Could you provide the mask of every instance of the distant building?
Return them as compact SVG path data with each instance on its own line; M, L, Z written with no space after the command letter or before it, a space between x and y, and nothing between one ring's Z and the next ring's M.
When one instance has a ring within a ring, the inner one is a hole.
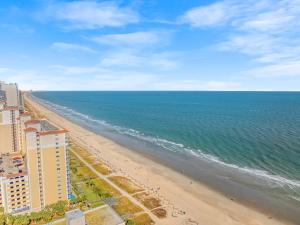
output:
M28 121L32 119L31 114L27 112L24 112L20 114L19 119L19 139L20 151L22 154L26 153L26 148L25 131L26 128L25 123Z
M3 107L4 104L6 104L6 96L5 91L1 90L0 90L0 103Z
M4 104L0 103L0 154L3 153L10 153L19 152L20 148L19 137L19 111L18 107L9 107Z
M66 225L84 225L86 224L85 219L85 215L80 211L82 210L77 209L75 210L74 210L67 212L65 216L66 220Z
M9 84L2 82L0 82L0 90L4 91L6 95L6 102L7 106L20 107L21 107L20 100L20 93L18 87L19 86L15 83L11 83Z
M0 157L0 206L3 207L5 213L18 213L30 210L30 198L29 181L25 163L21 154L1 154Z
M67 131L59 128L51 124L46 120L29 120L24 123L26 128L25 131L26 153L27 162L31 192L31 209L34 211L38 211L42 209L47 205L55 203L61 200L67 200L71 196L69 178L69 174L67 150L67 139L66 135Z

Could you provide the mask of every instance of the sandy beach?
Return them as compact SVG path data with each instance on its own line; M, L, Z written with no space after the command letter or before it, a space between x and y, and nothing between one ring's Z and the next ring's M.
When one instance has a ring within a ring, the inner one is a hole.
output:
M249 225L266 225L293 224L286 221L282 221L269 215L266 215L258 210L246 206L208 187L185 176L144 156L122 146L110 140L81 127L71 122L42 106L26 96L25 99L30 106L37 110L52 122L68 130L70 137L76 140L83 145L87 145L92 153L120 173L132 178L144 186L154 191L158 196L164 200L170 209L169 217L161 220L161 224L167 225L168 224L191 224L212 225L225 224L240 225L244 224Z

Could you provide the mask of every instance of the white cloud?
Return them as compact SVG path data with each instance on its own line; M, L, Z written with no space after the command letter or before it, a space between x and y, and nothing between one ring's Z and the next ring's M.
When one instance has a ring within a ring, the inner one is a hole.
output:
M300 61L295 61L297 62L289 62L277 64L268 65L260 67L255 68L246 72L246 74L249 74L256 77L290 77L288 76L294 77L299 76L300 78Z
M257 67L250 70L248 74L252 74L256 76L262 76L267 77L294 76L299 73L291 70L298 69L298 65L300 61L300 35L300 0L263 0L259 1L247 0L243 1L233 0L225 0L206 6L192 9L184 15L185 21L193 26L203 27L219 25L223 25L229 34L222 43L217 44L217 50L237 52L247 55L252 58L254 62L258 63Z
M13 32L24 34L33 34L35 31L35 29L31 27L23 25L19 25L11 24L3 23L5 24L0 24L0 28L6 29Z
M75 66L69 66L57 65L54 65L50 66L50 68L55 70L58 74L59 72L65 75L77 75L84 74L86 75L93 74L91 75L99 73L107 72L106 70L100 67L90 66L91 67Z
M146 32L135 32L131 33L115 34L103 35L90 38L91 40L101 44L116 46L118 47L133 46L150 45L158 43L161 39L158 33L156 32L152 32L148 31Z
M90 89L99 90L144 90L149 88L149 84L153 78L153 75L150 74L140 73L132 71L128 71L124 72L118 72L108 73L96 75L93 79L89 80L86 87L89 87Z
M236 8L229 1L225 2L218 2L207 6L197 7L192 9L188 11L182 16L179 18L179 22L184 23L188 23L195 27L199 27L214 26L222 24L227 22L230 18L234 16L236 12Z
M105 27L118 27L126 25L132 23L136 23L139 21L139 17L136 12L131 9L127 7L119 7L116 3L112 2L83 1L81 1L59 2L47 6L45 12L43 12L43 16L47 15L46 16L56 20L58 20L66 22L69 28L82 29L93 29Z
M229 90L240 90L241 86L241 84L237 82L219 81L213 80L209 81L193 80L178 80L172 81L172 80L167 82L163 82L155 84L155 89L162 90L180 90L189 91L196 90L194 91L204 90L215 91L224 90L222 91Z
M88 67L86 66L75 66L54 65L47 70L47 73L40 73L39 71L29 70L24 70L9 68L0 69L0 80L3 80L7 82L17 82L22 90L103 90L239 90L241 86L240 83L214 80L204 81L195 79L191 80L185 79L175 79L169 78L165 81L162 81L163 77L163 74L155 73L148 73L131 70L113 70L95 66ZM73 82L69 82L71 78Z
M111 52L107 54L102 58L101 62L101 66L108 67L127 67L125 68L131 67L144 69L159 70L163 70L163 71L176 69L179 65L177 58L177 54L172 52L168 53L169 52L157 53L146 53L143 51L135 51L126 49L128 50L123 50L119 51Z
M61 42L54 42L56 43L52 43L51 48L59 50L68 51L82 51L91 53L95 53L98 52L88 47L81 45L69 43Z
M56 81L58 86L59 84L59 79L55 80L54 78L51 82L51 77L46 77L40 76L38 72L34 70L21 69L7 68L0 68L0 80L11 83L18 83L20 87L22 90L39 89L43 89L43 87L52 86Z

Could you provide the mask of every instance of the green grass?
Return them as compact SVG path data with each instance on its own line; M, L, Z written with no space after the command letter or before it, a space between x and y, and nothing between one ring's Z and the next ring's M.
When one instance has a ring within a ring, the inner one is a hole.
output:
M88 213L85 215L86 221L87 224L90 225L100 225L102 221L102 217L100 213L97 211L99 210Z
M147 213L142 213L144 214L141 214L133 218L132 220L134 223L134 225L153 225L154 223L154 222Z
M117 204L113 206L114 210L120 215L130 214L134 214L142 211L142 208L141 208L133 203L126 197L122 196L124 197L119 198Z
M65 220L60 222L55 223L55 221L52 223L55 225L66 225L66 221Z
M112 172L111 171L108 167L101 163L96 163L98 164L94 164L93 167L100 173L104 175L108 175Z
M91 203L91 207L96 207L104 204L105 203L101 202L101 198L98 194L94 192L95 191L86 184L84 183L78 185L81 192L81 195L84 195L86 198L87 202Z
M115 176L108 178L121 188L127 192L131 194L141 191L143 191L143 189L135 184L125 177L119 176Z
M134 197L138 200L145 206L149 209L151 210L152 209L157 208L161 206L161 203L159 199L149 195L146 193L138 193L140 194L136 194Z
M105 181L99 178L98 179L94 179L93 181L98 188L109 193L110 194L115 197L117 197L121 195L120 192L113 187Z
M93 179L97 177L97 175L90 169L86 166L81 167L77 168L77 174L80 178L80 176L85 178L86 179Z

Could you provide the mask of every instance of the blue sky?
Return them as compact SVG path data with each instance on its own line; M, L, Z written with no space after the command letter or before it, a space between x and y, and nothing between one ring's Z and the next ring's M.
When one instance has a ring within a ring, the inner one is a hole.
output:
M0 2L0 79L9 82L18 82L22 89L47 90L300 90L300 0L226 0L222 1L200 0L143 0L81 1L29 0L25 1L9 0Z

